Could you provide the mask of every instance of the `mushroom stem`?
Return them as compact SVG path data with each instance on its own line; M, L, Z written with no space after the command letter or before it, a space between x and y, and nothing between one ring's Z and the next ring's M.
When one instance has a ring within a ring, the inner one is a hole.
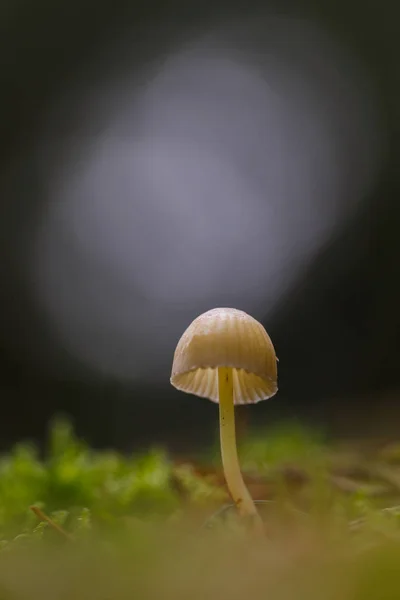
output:
M258 513L253 500L244 482L239 465L236 442L235 423L233 392L233 377L232 368L228 367L218 367L218 374L219 399L220 421L220 439L222 460L226 482L230 493L235 504L241 516L250 518L256 530L260 533L264 531L262 520Z

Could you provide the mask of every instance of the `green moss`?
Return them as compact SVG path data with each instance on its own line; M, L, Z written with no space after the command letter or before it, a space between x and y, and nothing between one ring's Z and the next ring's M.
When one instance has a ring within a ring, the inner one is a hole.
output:
M233 510L225 510L208 520L209 528L203 528L204 521L228 501L226 492L212 466L176 463L161 449L153 449L140 455L125 456L116 452L95 452L75 436L69 423L58 420L52 428L47 457L42 461L33 447L21 444L0 460L0 600L95 599L124 600L130 598L201 599L267 597L272 600L383 600L400 598L398 570L400 555L400 468L392 453L381 448L372 456L361 449L333 447L319 436L293 425L269 433L259 432L243 442L240 451L250 488L269 501L259 505L266 523L266 540L252 540ZM61 533L45 520L41 521L30 509L31 504L40 508L62 529Z

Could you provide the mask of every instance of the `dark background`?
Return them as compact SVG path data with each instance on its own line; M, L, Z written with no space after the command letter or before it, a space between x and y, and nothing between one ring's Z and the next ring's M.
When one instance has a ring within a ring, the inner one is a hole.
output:
M400 427L398 416L400 378L398 334L399 330L399 203L400 51L398 3L388 0L378 3L333 0L322 2L299 2L286 8L319 21L354 48L368 66L377 87L388 136L388 150L379 182L361 214L347 224L306 273L267 327L279 354L280 395L267 403L239 410L254 424L266 424L290 418L316 423L335 434L357 435L396 434ZM3 2L0 14L0 171L35 139L38 121L48 112L61 86L66 86L81 63L99 55L104 47L128 32L141 36L147 25L161 22L184 35L199 23L214 19L218 14L243 15L257 7L250 2L143 2L35 1ZM179 452L212 440L217 414L213 404L178 393L168 385L128 385L85 373L63 380L33 366L24 354L14 348L7 334L0 349L0 389L1 399L0 446L5 449L18 439L44 440L50 417L62 411L72 417L80 434L97 446L135 447L155 443L167 443ZM30 344L41 344L49 332L39 321L30 330L26 323L36 320L35 309L6 245L0 242L0 257L4 272L1 301L7 303L13 317L5 325L15 339L30 335ZM11 218L1 236L19 236L22 257L24 229ZM162 56L169 39L148 38L148 54ZM31 204L15 209L35 213L36 194L32 193ZM10 205L10 189L3 189L1 196ZM19 184L35 188L34 177ZM136 56L139 66L144 56Z

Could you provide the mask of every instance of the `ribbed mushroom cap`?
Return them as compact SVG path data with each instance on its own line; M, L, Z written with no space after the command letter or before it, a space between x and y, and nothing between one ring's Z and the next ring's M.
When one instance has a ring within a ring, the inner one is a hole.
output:
M218 367L231 367L233 371L234 404L255 403L273 396L277 391L277 361L275 351L270 338L262 325L252 317L240 310L229 308L215 308L197 317L186 330L179 341L175 351L172 369L171 384L179 390L218 402Z

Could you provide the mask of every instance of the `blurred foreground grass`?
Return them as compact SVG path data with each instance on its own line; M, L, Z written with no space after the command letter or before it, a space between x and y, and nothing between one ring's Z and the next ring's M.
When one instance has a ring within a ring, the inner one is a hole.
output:
M400 444L393 443L370 446L363 444L332 445L295 425L243 441L240 454L248 485L255 499L266 501L260 505L268 534L264 540L255 540L248 536L231 510L216 514L217 509L229 502L219 467L219 459L187 462L171 458L158 449L139 456L125 457L114 452L94 452L75 437L69 424L59 421L53 426L47 459L41 461L33 448L22 444L0 460L0 600L35 599L119 600L130 598L212 599L264 597L273 600L381 600L400 600ZM73 537L66 539L30 510L31 505L41 508Z

